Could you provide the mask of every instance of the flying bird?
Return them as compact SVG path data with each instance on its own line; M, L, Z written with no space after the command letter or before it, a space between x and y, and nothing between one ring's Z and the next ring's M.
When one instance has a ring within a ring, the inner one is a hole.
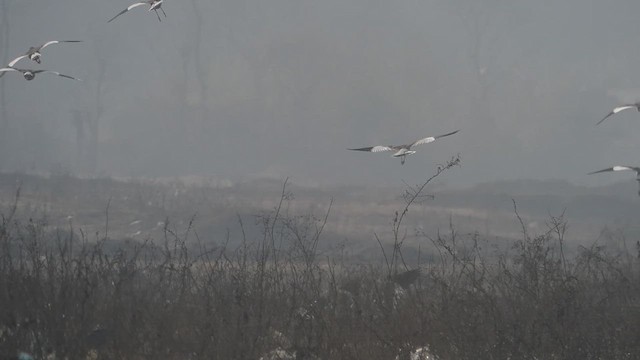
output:
M71 76L65 75L55 71L45 70L17 69L19 68L6 67L8 68L0 68L0 74L3 74L7 72L18 72L22 73L25 79L29 81L35 78L36 74L41 73L50 73L66 78L79 81L83 81L81 79L75 78Z
M631 109L635 109L640 112L640 102L637 102L633 104L627 104L619 106L615 108L602 119L595 125L598 125L613 115L625 110Z
M41 63L41 51L48 46L55 44L64 43L72 43L83 42L79 40L54 40L46 43L37 47L30 47L28 51L24 54L18 57L11 61L7 66L11 68L14 67L16 63L22 59L27 58L39 64Z
M430 143L437 139L455 134L461 130L456 130L456 131L449 133L441 135L429 137L424 138L416 141L410 144L400 145L395 145L385 146L381 145L370 147L359 148L349 149L348 150L360 151L375 152L373 153L379 152L392 151L396 152L392 156L401 158L401 164L405 164L406 156L416 153L416 150L411 150L413 146Z
M166 18L166 14L164 11L161 6L162 6L163 0L145 0L147 1L143 1L135 3L131 5L124 10L119 13L108 21L109 22L113 21L114 19L123 14L137 7L144 5L149 5L150 7L148 11L155 11L156 15L158 16L158 20L161 21L161 19L158 13L158 9L160 9L163 13Z
M588 175L606 172L627 171L634 171L636 174L636 179L638 182L640 187L640 184L640 167L624 166L617 165L610 168L605 169L589 173ZM640 188L639 189L638 195L640 196Z

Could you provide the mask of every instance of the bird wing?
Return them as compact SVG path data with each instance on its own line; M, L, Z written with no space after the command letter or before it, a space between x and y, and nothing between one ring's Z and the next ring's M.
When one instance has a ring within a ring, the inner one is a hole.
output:
M8 67L13 67L16 63L22 59L27 57L29 55L23 55L16 58L9 63L8 62Z
M150 8L149 11L154 10L156 10L162 6L163 0L159 0L152 3Z
M638 167L624 166L617 165L610 168L608 168L601 170L589 173L588 172L589 175L599 173L606 172L625 171L633 171L640 172L640 168Z
M348 149L351 150L358 151L377 152L392 151L394 150L393 147L389 146L375 146L373 147L368 147L360 148Z
M424 138L416 141L409 146L412 147L418 145L430 143L436 140L437 139L455 134L459 132L461 130L456 130L456 131L449 133L441 135L429 137Z
M622 105L613 109L611 112L606 115L603 119L599 121L596 125L598 125L613 115L625 110L634 108L638 109L638 105L634 104L628 104L626 105Z
M77 78L54 71L46 70L35 70L34 73L50 73L66 78L78 81L82 81L81 79Z
M59 41L57 40L53 40L55 41L50 41L40 46L38 49L41 50L48 46L53 44L64 43L70 43L81 42L83 41L75 40L63 40Z
M131 5L124 10L119 13L108 21L108 23L112 21L119 16L123 14L136 7L148 4L147 2L139 2Z
M14 68L10 67L6 67L8 68L0 68L0 73L3 73L1 74L0 75L0 76L6 72L13 71L19 72L18 71L18 70Z

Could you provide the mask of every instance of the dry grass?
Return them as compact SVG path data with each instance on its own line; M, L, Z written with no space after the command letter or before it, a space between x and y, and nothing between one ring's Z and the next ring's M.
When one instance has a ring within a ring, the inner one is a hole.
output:
M426 346L440 359L634 359L640 351L637 335L640 326L640 271L635 247L621 256L602 246L583 248L574 256L565 255L563 246L566 223L563 217L550 218L545 231L532 235L522 220L522 238L506 249L493 249L479 236L459 236L453 226L445 233L419 234L420 241L436 249L418 271L405 268L401 208L393 223L395 235L393 248L384 265L352 265L341 256L325 257L318 249L331 207L328 201L323 213L293 214L282 211L292 199L285 186L273 210L258 217L262 232L256 237L241 236L233 246L226 239L208 248L189 224L180 232L168 225L162 228L162 237L153 241L118 243L104 235L88 235L73 227L53 232L42 222L16 218L16 207L8 207L0 225L0 358L13 358L21 350L38 358L75 359L268 359L269 355L301 359L408 359L411 350ZM242 234L243 219L238 224Z

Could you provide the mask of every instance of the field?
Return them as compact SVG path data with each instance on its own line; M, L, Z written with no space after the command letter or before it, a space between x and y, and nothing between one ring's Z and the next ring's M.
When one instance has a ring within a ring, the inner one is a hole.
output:
M518 202L511 200L509 224L496 235L486 228L475 232L457 230L468 219L497 216L506 222L508 211L478 211L473 200L451 212L454 196L427 178L424 189L413 186L396 195L377 189L341 189L342 197L323 197L327 192L273 181L227 186L158 181L121 181L110 179L79 179L67 175L49 176L6 174L1 176L0 275L0 358L12 358L21 351L43 359L419 359L416 349L421 349L425 359L635 359L640 352L640 272L636 239L628 235L633 227L601 233L599 242L581 243L567 239L568 222L565 214L549 215L534 226L530 219L538 215L531 205L525 217ZM377 198L378 203L358 203L359 191L367 193L361 198Z

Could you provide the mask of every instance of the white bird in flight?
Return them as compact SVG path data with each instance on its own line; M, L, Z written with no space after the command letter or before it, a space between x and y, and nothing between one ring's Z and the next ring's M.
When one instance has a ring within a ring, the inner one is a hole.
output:
M610 168L605 169L589 173L588 175L606 172L628 171L634 171L636 174L636 179L638 182L640 187L640 167L625 166L617 165ZM640 189L639 187L639 191L638 195L640 196Z
M75 78L55 71L45 70L17 69L19 68L6 67L8 68L0 68L0 74L3 74L7 72L18 72L22 73L23 77L28 81L33 80L38 73L50 73L66 78L79 81L83 81L81 79Z
M13 68L17 62L25 58L29 58L30 60L34 61L39 64L41 63L41 51L48 46L55 44L64 43L72 43L83 42L79 40L54 40L46 43L37 47L30 47L28 51L24 54L16 58L9 63L7 67Z
M406 156L416 153L416 150L411 150L413 146L430 143L437 139L455 134L461 130L456 130L456 131L449 133L441 135L429 137L424 138L416 141L410 144L400 145L395 145L385 146L381 145L370 147L347 149L349 150L360 151L375 152L396 151L392 156L401 158L401 164L405 164Z
M158 9L162 11L165 17L166 17L166 13L164 11L161 6L162 6L163 0L145 0L147 1L143 1L135 3L131 5L124 10L119 13L108 21L109 22L113 21L114 19L123 14L137 7L144 5L149 5L150 7L148 11L155 11L159 21L161 21L161 19L158 13Z
M615 108L602 119L595 125L598 125L613 115L625 110L631 109L635 109L640 112L640 102L636 102L638 103L630 104L626 104L619 106Z

